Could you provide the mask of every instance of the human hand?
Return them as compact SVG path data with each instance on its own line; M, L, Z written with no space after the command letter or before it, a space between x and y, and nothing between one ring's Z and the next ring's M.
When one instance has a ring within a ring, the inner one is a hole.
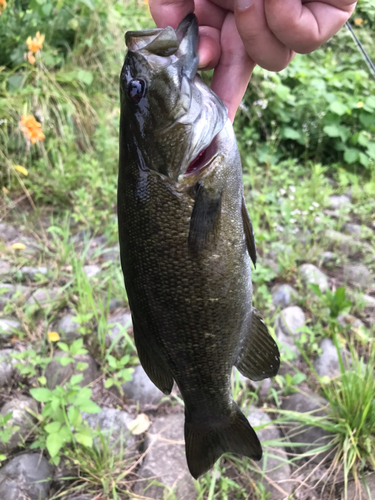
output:
M200 38L199 47L199 69L210 69L215 68L211 88L227 105L229 118L233 121L238 107L242 99L256 63L269 71L279 71L285 68L297 53L309 53L316 49L334 35L344 24L353 12L356 2L348 0L190 0L149 0L150 11L158 27L171 26L175 28L187 14L194 11L198 18Z

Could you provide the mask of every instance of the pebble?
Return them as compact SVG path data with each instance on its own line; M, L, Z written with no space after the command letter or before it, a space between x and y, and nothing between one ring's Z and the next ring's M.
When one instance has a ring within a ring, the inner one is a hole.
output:
M289 306L281 311L279 315L277 316L275 324L275 333L277 338L282 345L281 351L285 353L289 351L294 352L294 356L299 355L299 351L294 341L300 338L301 334L298 330L306 323L305 315L302 309L296 306Z
M52 475L52 468L46 459L39 453L27 453L11 459L5 466L0 469L0 496L1 500L45 500L48 498Z
M272 301L274 306L284 308L292 304L294 298L298 295L294 288L287 284L276 285L272 290Z
M286 435L292 443L303 443L303 445L296 447L295 451L302 454L311 452L315 449L324 445L332 440L334 436L320 427L311 425L303 426L298 420L290 423L289 429L287 430ZM283 400L281 407L284 410L302 413L309 412L313 412L313 416L321 417L327 414L325 407L329 404L325 399L314 394L303 394L297 392ZM323 452L306 457L311 463L319 463L325 458L332 454L332 450L328 450Z
M10 318L0 318L0 341L8 341L11 336L13 333L17 333L17 331L22 329L21 323L17 320Z
M348 282L355 287L365 290L373 284L373 279L372 275L370 271L367 267L362 264L354 264L356 265L349 264L345 264L343 269L344 279Z
M114 246L116 247L111 247L106 249L102 254L102 261L105 262L109 262L118 263L120 258L120 251L119 246Z
M320 377L327 376L331 379L336 377L340 375L339 356L336 347L331 339L326 338L321 342L320 347L322 350L322 354L315 360L314 365L315 369L317 373ZM344 350L341 350L340 354L345 367L350 367L350 354Z
M350 206L351 202L350 198L346 195L333 195L329 197L329 203L331 208L336 210L341 208Z
M343 230L347 233L356 236L360 236L362 232L362 228L361 225L356 224L352 223L348 223L344 225Z
M342 252L350 256L361 250L363 245L358 239L355 239L351 236L343 234L337 231L332 230L328 230L324 232L323 237L331 248L338 248Z
M19 269L22 273L23 277L24 277L30 280L36 280L38 276L36 275L47 275L48 271L46 267L40 267L36 268L27 266L24 266Z
M193 500L197 498L197 492L194 486L194 482L189 472L186 462L184 440L184 413L172 413L172 414L160 416L154 422L146 435L145 444L145 448L149 450L143 461L138 473L139 477L145 479L145 481L137 481L134 490L136 494L140 495L144 494L147 498L151 498L155 500L161 500L170 495L171 489L178 500ZM149 483L150 478L155 482L161 483L164 487L158 484Z
M84 421L93 429L97 431L98 427L101 435L109 445L111 455L116 455L123 454L125 458L130 458L135 456L138 452L137 448L138 442L135 436L128 431L127 424L133 420L135 417L124 411L108 408L102 408L101 412L97 414L88 414L84 413L82 416ZM102 446L100 437L95 437L94 442L97 448L101 449Z
M345 496L345 491L342 492L342 500L346 500L346 498L352 500L371 500L375 499L375 473L370 473L365 476L359 483L359 485L353 481L348 484L347 492L347 496Z
M329 286L328 280L327 276L314 265L312 264L304 264L299 267L299 271L302 281L306 284L314 284L318 285L322 293L326 292L328 290Z
M47 366L45 372L45 376L47 380L47 387L52 390L58 385L62 385L71 379L71 375L82 374L83 378L79 385L83 387L89 384L101 376L96 363L96 362L90 354L82 354L74 356L74 362L63 367L57 358L68 356L65 352L60 351L55 354L54 358ZM78 363L85 363L88 365L85 370L80 371L76 368Z
M16 361L10 357L15 351L11 349L0 350L0 388L5 387L10 387L12 384L12 379L14 375L15 371L14 365Z
M10 264L6 261L2 260L0 260L0 277L8 276L10 272L11 268Z
M97 275L101 272L101 268L97 265L85 265L83 269L88 279L89 279Z
M330 251L326 251L322 253L321 258L321 262L322 264L326 264L330 262L335 261L337 258L335 253Z
M291 471L286 452L282 447L278 448L276 444L269 446L266 444L262 444L263 454L261 461L257 462L257 466L263 471L251 473L255 481L260 481L264 486L266 495L268 500L283 500L289 496L292 492L293 484L290 480ZM256 432L258 437L261 442L268 441L274 441L281 440L280 433L276 425L272 424L271 418L262 410L250 405L248 419L251 427L266 426ZM273 487L273 483L277 485L284 491L284 493ZM263 474L267 474L268 480L263 477Z
M63 317L59 321L56 326L56 330L60 335L63 340L70 342L80 338L81 334L78 330L80 324L73 320L77 317L72 314L68 314Z
M365 308L372 310L375 309L375 297L365 294L362 296L365 306Z
M36 401L32 398L20 395L9 401L0 409L0 414L5 417L8 413L12 413L12 416L6 426L15 426L18 428L13 433L9 441L5 445L0 441L0 453L8 453L17 448L19 444L23 444L23 442L29 435L35 423L35 418L30 414L28 410L36 413L38 409Z
M43 306L48 305L52 302L56 300L60 293L60 288L54 288L48 289L44 288L40 288L31 295L27 301L27 305Z
M359 319L350 314L346 314L344 315L339 315L337 318L338 323L342 326L344 327L348 327L356 329L364 328L365 326L363 322Z
M141 365L137 365L132 374L132 380L122 385L122 389L127 399L139 402L141 405L150 404L158 404L162 399L166 397L151 381Z
M125 334L128 329L132 327L132 318L130 312L126 312L126 313L119 315L114 316L109 318L108 323L109 327L108 332L106 338L106 344L108 348L115 342L114 349L115 352L120 353L123 349L124 345L127 341L126 340Z
M115 298L111 298L109 304L109 311L112 312L117 309L126 307L126 303L124 299Z
M12 241L17 238L18 234L19 234L16 228L11 225L4 223L0 223L0 239L4 241L4 242L8 242Z

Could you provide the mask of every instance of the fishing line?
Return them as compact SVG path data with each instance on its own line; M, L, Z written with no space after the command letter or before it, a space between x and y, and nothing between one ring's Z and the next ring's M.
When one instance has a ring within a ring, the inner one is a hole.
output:
M357 46L371 73L374 79L375 79L375 66L370 57L361 43L357 37L349 21L348 20L345 24L354 41Z

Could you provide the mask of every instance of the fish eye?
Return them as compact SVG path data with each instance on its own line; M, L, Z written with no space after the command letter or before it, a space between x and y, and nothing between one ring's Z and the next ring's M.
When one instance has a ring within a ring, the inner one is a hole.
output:
M146 84L144 80L140 79L134 79L129 82L128 87L128 94L131 99L136 103L138 103L144 95L146 87Z

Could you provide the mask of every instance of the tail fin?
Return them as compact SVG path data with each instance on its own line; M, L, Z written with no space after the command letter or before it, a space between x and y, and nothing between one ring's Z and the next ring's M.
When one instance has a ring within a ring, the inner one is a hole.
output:
M230 452L245 456L256 460L260 460L262 456L262 450L260 442L255 432L246 418L235 403L233 401L233 410L230 416L220 417L216 420L201 422L192 422L190 415L186 412L185 431L186 456L189 469L192 476L196 479L210 469L223 453Z

